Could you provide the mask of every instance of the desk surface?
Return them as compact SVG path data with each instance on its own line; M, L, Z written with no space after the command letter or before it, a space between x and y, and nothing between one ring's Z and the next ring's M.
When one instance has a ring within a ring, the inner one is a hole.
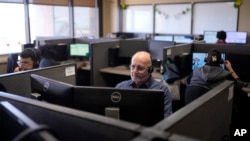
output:
M112 67L108 67L100 69L100 72L105 73L114 74L121 75L130 76L130 72L129 68L125 65L121 65L121 66ZM160 73L155 70L154 71L152 74L153 78L157 79L161 79L162 78Z

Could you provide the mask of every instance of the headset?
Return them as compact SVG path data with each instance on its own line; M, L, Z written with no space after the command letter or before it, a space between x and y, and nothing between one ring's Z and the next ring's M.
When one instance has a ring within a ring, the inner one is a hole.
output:
M154 67L152 66L153 60L152 56L150 55L151 66L148 68L148 73L150 73L150 74L154 71Z
M35 49L31 48L27 48L26 50L28 51L31 56L30 56L34 62L33 67L34 68L38 68L39 67L40 59L37 54Z
M154 71L154 67L152 66L151 65L148 69L148 73L152 73Z
M220 51L219 51L215 49L211 49L208 54L207 57L204 58L204 62L210 63L215 62L217 62L217 60L213 60L211 53L216 53L217 55L216 56L220 55L220 59L219 63L222 64L224 63L224 60L222 59Z

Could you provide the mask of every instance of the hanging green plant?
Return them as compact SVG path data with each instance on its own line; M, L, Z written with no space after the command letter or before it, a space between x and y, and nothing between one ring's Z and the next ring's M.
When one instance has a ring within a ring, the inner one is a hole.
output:
M241 6L242 4L242 0L235 0L234 6L237 8Z
M120 8L124 10L127 9L127 5L123 3L124 4L119 5L122 7Z

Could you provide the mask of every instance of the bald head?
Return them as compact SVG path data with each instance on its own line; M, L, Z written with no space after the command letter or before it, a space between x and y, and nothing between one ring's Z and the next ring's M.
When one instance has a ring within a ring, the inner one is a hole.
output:
M134 59L135 60L142 62L143 64L148 66L148 67L152 65L152 61L151 56L148 52L144 51L140 51L136 53L132 56L131 63Z

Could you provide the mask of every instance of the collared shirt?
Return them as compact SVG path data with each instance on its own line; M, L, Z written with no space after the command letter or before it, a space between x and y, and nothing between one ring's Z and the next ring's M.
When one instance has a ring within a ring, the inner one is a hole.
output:
M164 114L165 112L164 116L166 117L170 115L171 113L172 115L172 100L171 95L167 87L167 86L151 77L148 81L143 84L140 88L147 89L159 89L164 91ZM136 88L136 87L135 83L131 80L127 80L122 82L121 82L116 85L115 87L118 88Z

